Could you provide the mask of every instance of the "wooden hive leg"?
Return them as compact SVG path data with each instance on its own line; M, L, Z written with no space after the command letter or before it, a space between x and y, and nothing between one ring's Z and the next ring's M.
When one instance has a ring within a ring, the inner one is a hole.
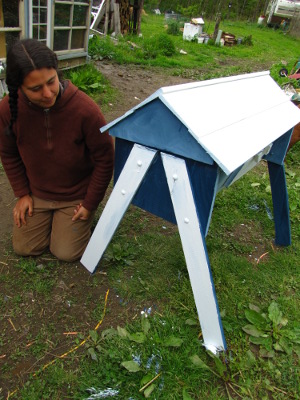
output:
M99 220L91 238L81 259L81 263L92 273L95 269L112 238L118 226L131 202L155 156L156 151L139 145L135 145L130 153L126 162Z
M191 185L186 166L185 161L176 157L161 153L162 158L172 201L180 235L195 301L197 309L204 340L204 346L209 350L215 353L226 349L226 345L219 312L206 248L205 239L201 229L193 197Z
M289 214L289 208L288 195L285 176L285 172L284 165L281 165L268 161L268 165L271 187L273 204L273 208L275 228L275 244L283 246L287 246L291 244L291 234Z

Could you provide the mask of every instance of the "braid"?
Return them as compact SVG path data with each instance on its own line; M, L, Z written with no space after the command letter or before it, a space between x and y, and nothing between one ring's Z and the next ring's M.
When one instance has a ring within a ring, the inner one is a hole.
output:
M17 120L18 112L18 88L14 87L8 87L9 93L9 102L10 112L11 116L10 123L6 131L7 136L8 135L12 135L13 133L13 125L16 120Z

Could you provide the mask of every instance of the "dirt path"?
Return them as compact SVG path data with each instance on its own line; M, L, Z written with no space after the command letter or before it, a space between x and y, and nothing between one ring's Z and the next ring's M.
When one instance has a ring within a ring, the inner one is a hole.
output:
M96 64L99 71L112 83L110 84L120 92L116 102L112 103L109 110L104 113L108 123L124 114L127 111L138 104L152 94L161 87L175 85L190 82L192 81L178 76L168 75L168 71L157 68L153 68L149 69L144 67L120 65L104 62L99 62Z

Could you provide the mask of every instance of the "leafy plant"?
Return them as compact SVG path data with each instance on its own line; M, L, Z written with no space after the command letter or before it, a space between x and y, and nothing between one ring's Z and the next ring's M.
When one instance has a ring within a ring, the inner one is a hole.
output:
M94 35L89 41L88 48L88 52L89 54L92 58L94 60L113 59L115 55L114 46L112 39L108 36L101 38L98 36Z
M172 20L168 23L167 33L171 35L179 35L181 34L180 27L180 23L178 21Z
M123 246L119 243L116 243L111 246L110 246L105 254L105 259L116 264L124 266L124 265L128 266L132 265L134 260L136 256L136 249L131 245L127 243L126 242Z
M259 354L263 357L275 357L275 351L285 352L285 353L290 355L293 350L299 352L300 336L300 331L296 329L290 329L287 327L288 321L283 315L279 308L277 303L273 301L268 308L268 312L266 313L262 312L259 307L250 304L250 309L245 311L245 317L251 323L246 325L241 329L249 335L249 341L253 344L260 346Z
M101 93L105 92L108 87L108 82L92 63L87 65L73 69L68 70L64 72L64 77L71 80L73 84L86 93L91 97L95 96L99 96Z
M172 40L167 34L163 33L154 36L148 39L145 39L143 45L144 54L146 58L155 58L159 55L163 55L164 56L169 57L175 54L176 49L174 44Z
M242 45L247 46L253 46L253 42L252 35L248 35L244 37L241 43Z

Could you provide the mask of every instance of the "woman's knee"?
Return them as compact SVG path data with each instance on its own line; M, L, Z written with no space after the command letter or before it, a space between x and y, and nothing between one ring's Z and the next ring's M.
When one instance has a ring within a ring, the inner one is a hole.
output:
M59 247L50 246L50 252L58 259L65 262L72 262L76 261L81 258L81 256L83 253L83 251L80 251L80 252L65 248L63 246Z
M19 240L13 239L13 247L14 251L17 255L24 256L37 256L42 254L47 248L47 246L39 247L35 245L34 246L27 242L23 242Z

